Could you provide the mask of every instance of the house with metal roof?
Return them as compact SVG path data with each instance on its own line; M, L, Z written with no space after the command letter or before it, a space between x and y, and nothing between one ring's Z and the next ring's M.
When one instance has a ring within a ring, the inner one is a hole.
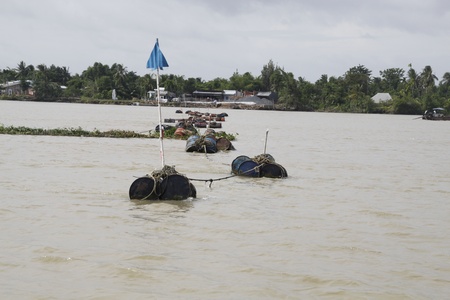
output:
M201 100L211 101L215 100L219 101L223 101L224 95L224 91L201 91L197 90L193 92L193 97L198 99Z
M390 94L388 93L378 93L371 98L375 103L387 102L386 101L392 100L392 98Z
M224 90L223 93L223 101L232 101L238 99L240 97L242 97L242 93L236 90Z
M17 80L18 81L10 81L3 84L0 84L0 90L2 94L5 94L10 96L15 95L19 95L23 94L28 95L34 95L34 90L31 88L32 82L31 80L27 80L29 87L26 91L22 91L21 81Z

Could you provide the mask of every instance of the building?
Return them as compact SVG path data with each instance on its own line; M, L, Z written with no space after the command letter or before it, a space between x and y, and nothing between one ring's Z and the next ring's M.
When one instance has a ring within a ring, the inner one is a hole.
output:
M390 94L388 93L378 93L371 98L375 103L387 102L386 101L392 100L392 98Z
M224 90L223 93L223 101L233 101L241 97L242 95L241 93L235 90Z
M201 91L197 90L193 92L193 97L201 101L215 101L213 100L219 101L223 101L224 97L224 91Z
M29 87L28 89L23 92L22 90L21 81L13 81L7 82L3 84L0 84L0 89L2 94L5 94L10 96L17 95L23 95L21 94L30 95L34 95L34 91L31 86L32 86L32 81L28 80L27 80Z
M160 87L159 89L160 95L160 101L163 103L167 103L165 102L171 101L172 98L175 97L175 94L170 92L166 91L164 87ZM157 98L157 89L154 89L154 91L151 91L147 92L148 96L148 99L152 100L156 100Z
M269 100L273 102L274 103L276 102L278 97L277 93L269 91L267 92L259 92L255 95L260 98Z

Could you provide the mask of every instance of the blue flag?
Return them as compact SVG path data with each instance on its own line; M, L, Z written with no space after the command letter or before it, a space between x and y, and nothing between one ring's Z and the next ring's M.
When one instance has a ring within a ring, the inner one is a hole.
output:
M159 47L159 43L157 38L155 45L147 62L147 68L154 69L158 69L163 70L163 67L167 67L169 66L164 56Z

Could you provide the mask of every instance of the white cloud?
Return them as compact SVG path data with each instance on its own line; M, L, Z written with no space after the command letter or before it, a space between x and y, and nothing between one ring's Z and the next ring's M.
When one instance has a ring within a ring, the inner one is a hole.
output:
M262 68L270 59L296 76L314 82L323 74L331 76L341 76L351 67L361 64L372 70L373 76L379 76L379 71L389 68L406 68L410 62L418 73L429 64L439 78L450 69L445 65L448 60L448 39L450 27L450 1L391 0L371 1L353 0L331 1L324 0L306 1L283 0L279 1L259 0L169 0L161 1L131 0L127 1L85 0L47 0L33 1L19 0L10 2L0 10L0 26L4 29L0 45L0 68L14 67L22 60L29 64L37 65L42 63L68 67L72 73L79 73L95 62L107 64L119 63L141 75L148 72L145 65L156 38L160 38L160 45L170 65L164 72L209 80L218 77L229 78L237 69L240 73L249 72L258 77Z

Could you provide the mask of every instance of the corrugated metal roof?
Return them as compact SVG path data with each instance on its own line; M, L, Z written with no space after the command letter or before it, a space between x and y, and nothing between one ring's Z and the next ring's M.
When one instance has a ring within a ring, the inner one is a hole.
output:
M392 99L391 95L388 93L378 93L371 98L375 103L378 103L390 100Z

